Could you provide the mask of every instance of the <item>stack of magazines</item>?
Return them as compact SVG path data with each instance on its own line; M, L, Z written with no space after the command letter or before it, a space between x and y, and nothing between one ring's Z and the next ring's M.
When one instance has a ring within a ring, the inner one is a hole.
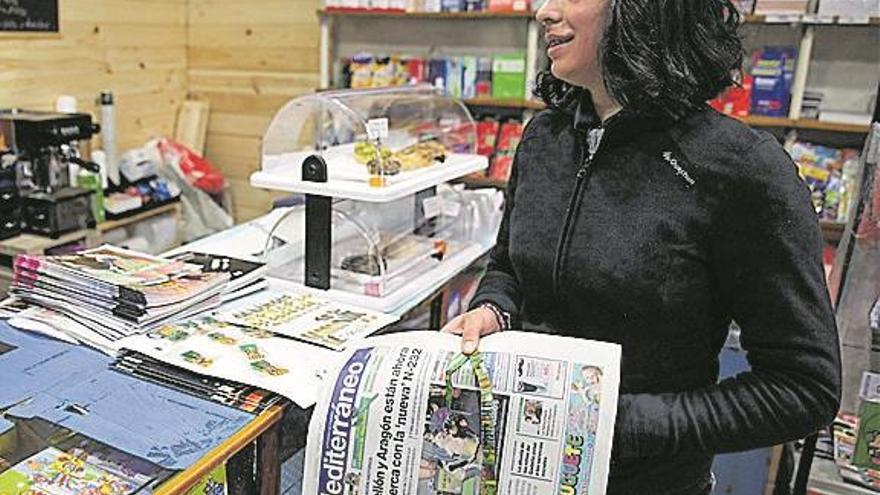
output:
M170 365L135 351L121 349L111 368L123 373L195 396L257 414L281 400L281 396L258 387L195 373L188 370Z
M17 256L14 263L14 275L11 294L37 308L32 319L45 324L80 342L106 352L116 350L115 342L124 337L145 332L217 307L230 277L228 273L205 271L201 265L175 260L169 260L110 246L104 246L69 255L51 256ZM18 319L28 320L28 311L19 314Z
M204 272L229 273L230 280L221 294L221 299L225 303L262 291L268 287L268 281L266 277L267 268L265 263L252 260L247 260L220 255L195 252L183 252L172 257L172 259L201 266Z

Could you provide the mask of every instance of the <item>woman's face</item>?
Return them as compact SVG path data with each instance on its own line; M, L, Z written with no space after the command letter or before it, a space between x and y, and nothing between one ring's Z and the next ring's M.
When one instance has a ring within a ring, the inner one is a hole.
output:
M579 87L594 87L602 82L599 50L610 10L610 0L548 0L537 12L536 18L545 28L545 40L548 46L547 54L551 62L551 72L557 78Z

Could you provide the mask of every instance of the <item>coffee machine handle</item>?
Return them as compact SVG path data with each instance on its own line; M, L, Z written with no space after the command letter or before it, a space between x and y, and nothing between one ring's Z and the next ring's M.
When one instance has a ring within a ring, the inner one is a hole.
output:
M98 174L100 173L100 165L94 162L84 160L80 158L76 157L69 158L69 162L73 163L93 173Z

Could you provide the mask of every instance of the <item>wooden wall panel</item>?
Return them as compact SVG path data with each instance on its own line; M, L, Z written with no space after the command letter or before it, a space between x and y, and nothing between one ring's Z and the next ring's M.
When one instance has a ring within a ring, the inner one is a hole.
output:
M69 94L78 98L80 110L96 114L95 98L103 90L112 90L116 96L119 148L124 149L139 146L151 137L172 132L177 108L186 96L187 80L187 0L60 0L61 35L36 38L7 36L0 37L0 107L14 106L33 109L51 110L58 95ZM100 146L99 137L95 145Z
M205 155L229 177L237 222L268 212L272 200L284 194L258 190L248 185L248 175L260 167L261 138L275 112L289 99L312 91L318 86L318 55L319 31L316 13L320 0L256 0L245 2L238 0L188 0L188 77L190 97L211 101L211 111Z

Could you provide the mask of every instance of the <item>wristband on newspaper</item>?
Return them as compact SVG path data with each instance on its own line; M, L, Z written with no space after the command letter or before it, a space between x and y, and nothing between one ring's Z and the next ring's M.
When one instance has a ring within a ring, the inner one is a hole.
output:
M486 308L490 310L494 315L499 326L499 330L509 330L511 327L511 315L507 312L502 310L495 304L487 301L482 303L478 305L478 308Z
M480 495L495 495L497 491L496 469L497 459L496 447L497 443L496 432L497 405L492 392L492 380L485 366L480 351L469 355L458 354L448 365L446 371L446 379L445 400L448 407L452 407L452 402L454 389L453 380L453 375L467 363L469 363L475 375L480 394L480 442L482 454L481 486L479 491Z

